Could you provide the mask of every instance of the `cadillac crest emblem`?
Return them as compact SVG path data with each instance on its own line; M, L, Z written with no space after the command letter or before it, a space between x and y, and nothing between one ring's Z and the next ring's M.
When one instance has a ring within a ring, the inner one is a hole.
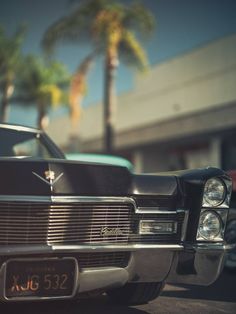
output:
M55 179L55 172L50 170L44 172L46 180L50 180L48 181L53 180Z
M47 184L51 187L51 191L53 189L53 185L63 176L63 173L60 173L56 178L55 173L56 172L49 170L48 170L44 172L44 177L43 177L38 174L34 172L32 172L35 176Z

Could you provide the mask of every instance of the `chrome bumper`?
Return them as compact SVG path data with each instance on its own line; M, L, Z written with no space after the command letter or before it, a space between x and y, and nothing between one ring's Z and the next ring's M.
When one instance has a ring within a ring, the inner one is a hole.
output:
M49 247L43 246L22 247L18 246L9 248L9 247L0 248L0 256L9 257L9 259L21 257L30 258L37 255L42 258L46 256L49 258L52 253L54 257L58 254L66 256L69 252L71 255L81 252L102 252L129 251L131 255L128 266L124 268L112 267L90 268L79 270L76 290L75 297L79 294L101 289L105 291L113 288L120 287L129 282L160 282L179 283L203 285L208 285L215 281L219 275L224 264L226 246L217 244L219 245L191 246L185 247L182 245L139 245L117 246L53 246ZM5 267L5 263L2 263L0 271L0 300L7 301L4 297Z

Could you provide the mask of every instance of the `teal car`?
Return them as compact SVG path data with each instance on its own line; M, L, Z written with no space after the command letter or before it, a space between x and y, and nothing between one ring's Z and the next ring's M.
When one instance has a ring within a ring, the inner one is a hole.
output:
M131 162L124 158L118 156L101 154L97 154L79 153L73 153L69 154L66 154L66 158L69 160L79 161L84 162L93 162L101 164L105 164L116 165L125 167L132 172L133 170L133 165Z

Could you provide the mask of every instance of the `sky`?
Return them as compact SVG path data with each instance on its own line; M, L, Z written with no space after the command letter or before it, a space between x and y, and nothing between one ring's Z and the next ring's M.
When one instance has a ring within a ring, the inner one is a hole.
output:
M151 66L164 62L179 55L190 51L198 47L221 37L236 33L236 0L143 0L144 5L151 10L155 16L156 20L156 28L150 40L144 43L150 62ZM26 39L23 46L23 52L26 54L30 53L39 54L41 53L40 41L47 27L71 10L73 5L81 1L61 0L0 0L0 24L3 24L8 34L12 33L20 23L25 22L29 25ZM78 43L59 45L55 52L55 57L66 64L72 74L89 50L89 45L85 46L78 42ZM84 106L91 105L102 100L103 90L103 59L100 57L94 65L88 80L88 92L84 102ZM124 93L133 90L135 73L125 66L121 64L117 74L116 84L118 93ZM34 109L29 110L27 115L17 106L12 106L10 117L10 122L19 123L23 123L34 126L36 114ZM122 3L130 3L130 0L123 0Z

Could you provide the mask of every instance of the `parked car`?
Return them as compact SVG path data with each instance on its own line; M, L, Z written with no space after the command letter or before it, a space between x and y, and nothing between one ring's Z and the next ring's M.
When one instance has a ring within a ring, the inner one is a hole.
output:
M232 195L231 199L229 212L227 222L225 234L225 238L227 242L227 243L231 245L232 249L228 252L225 264L225 266L228 270L235 271L236 271L236 171L234 170L233 170L228 172L228 173L232 180L233 184Z
M71 154L66 154L66 158L69 160L72 160L84 162L92 162L102 164L116 165L125 167L131 171L133 171L133 167L132 163L128 160L119 156L112 155L85 153L69 153Z
M227 247L224 236L229 208L231 188L231 180L222 170L214 168L198 169L167 173L139 175L131 172L126 167L92 162L66 160L61 152L44 132L31 128L0 124L0 169L1 173L0 196L0 300L6 302L32 300L75 299L87 293L94 292L106 293L114 301L129 304L145 303L154 299L160 294L166 282L202 285L209 285L217 279L223 266Z
M227 226L226 233L226 237L225 235L226 240L230 245L231 243L232 249L228 252L227 257L225 262L225 266L228 270L235 271L236 271L236 217L233 219L231 219ZM236 216L236 208L234 208L235 213L234 216Z

